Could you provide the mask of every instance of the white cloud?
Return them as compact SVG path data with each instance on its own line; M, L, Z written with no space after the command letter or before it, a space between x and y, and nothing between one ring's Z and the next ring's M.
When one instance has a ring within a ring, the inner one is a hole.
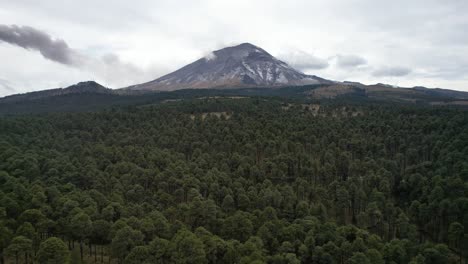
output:
M301 50L289 50L289 51L278 54L278 58L284 61L293 67L302 71L322 69L327 68L329 65L328 61L315 56L314 55Z
M206 52L235 43L250 42L275 55L294 50L304 51L314 56L309 62L298 59L296 64L307 72L329 79L368 82L386 82L395 76L374 76L380 65L402 65L411 70L411 74L397 76L399 84L409 86L419 85L468 90L468 50L468 15L468 0L417 0L407 1L339 0L319 1L297 0L286 1L280 0L228 0L224 1L204 0L196 1L140 0L129 3L124 0L93 0L71 1L49 0L0 0L0 24L27 25L47 31L52 36L65 40L70 47L91 58L99 58L109 53L117 55L121 64L131 64L145 72L141 76L130 70L116 70L116 77L111 77L112 69L105 66L102 74L54 64L28 51L15 48L13 54L11 45L0 43L0 57L9 64L0 63L0 77L9 81L11 87L21 91L51 88L88 79L95 79L113 87L120 87L136 80L151 80L204 56ZM366 60L368 64L362 64L357 67L340 67L335 62L326 67L327 58L332 58L337 54L354 54Z
M204 56L205 60L208 61L216 59L217 56L213 53L215 52L209 52L208 54Z

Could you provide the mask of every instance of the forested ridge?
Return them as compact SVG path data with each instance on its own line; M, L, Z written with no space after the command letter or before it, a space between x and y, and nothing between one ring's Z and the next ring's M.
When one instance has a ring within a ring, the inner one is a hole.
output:
M3 262L12 263L102 263L348 263L352 264L407 263L465 263L468 252L468 112L463 110L386 104L348 104L336 101L315 105L270 98L206 98L163 103L155 105L125 107L86 113L58 113L0 118L0 248Z

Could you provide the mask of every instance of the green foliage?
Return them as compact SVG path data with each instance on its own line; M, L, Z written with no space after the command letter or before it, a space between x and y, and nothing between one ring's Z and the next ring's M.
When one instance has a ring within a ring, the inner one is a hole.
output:
M65 244L62 240L56 237L52 237L47 239L40 244L39 250L37 253L37 259L40 264L60 264L67 263L69 257L69 253L68 249Z
M206 263L206 255L204 249L203 242L198 238L194 234L188 230L182 229L175 235L169 244L169 251L171 255L171 261L174 263Z
M153 263L155 262L151 262L150 256L150 252L147 246L135 246L125 258L124 264L146 264Z
M18 256L21 252L21 254L25 254L25 262L27 262L28 257L30 253L32 250L32 243L31 239L29 239L23 236L16 236L18 237L14 237L10 243L10 245L6 249L6 253L11 256L15 256L18 263Z
M0 253L9 259L31 257L37 249L39 263L68 263L68 244L74 255L71 260L81 262L81 256L123 263L448 263L466 259L468 241L468 162L468 113L458 110L390 105L323 103L316 105L271 98L203 98L143 106L119 108L99 112L37 115L0 118Z
M352 255L353 256L349 259L348 263L353 264L373 264L366 255L360 252L357 252Z
M132 228L128 226L126 226L121 229L117 231L111 243L112 252L113 256L114 256L120 259L123 259L130 253L131 249L143 243L143 234L139 231Z

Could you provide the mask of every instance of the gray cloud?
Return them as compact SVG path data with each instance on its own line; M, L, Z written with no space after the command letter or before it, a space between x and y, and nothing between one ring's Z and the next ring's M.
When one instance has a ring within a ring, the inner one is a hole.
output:
M152 73L157 72L157 69L152 69L150 72L146 72L133 64L124 62L115 54L111 53L107 53L98 58L87 56L74 49L70 48L64 40L60 39L55 39L48 34L35 28L29 26L7 25L0 25L0 40L23 48L29 50L36 50L40 52L44 58L58 63L92 72L95 78L100 79L111 85L128 85L143 81L150 80ZM5 89L9 86L4 82L0 83Z
M8 92L15 92L15 90L12 86L11 88L9 81L2 79L0 79L0 89L3 90L4 90Z
M381 67L376 70L372 73L373 76L378 77L399 77L407 75L410 73L411 73L411 69L405 67L399 66L384 66L386 67Z
M45 58L67 65L72 65L78 63L76 60L76 55L74 51L68 47L68 45L62 39L54 39L46 33L32 27L27 26L7 25L0 25L0 40L26 49L39 51Z
M305 52L301 50L293 50L286 53L279 53L278 58L282 59L293 67L302 71L311 70L324 69L328 67L329 65L328 61L315 56L312 54Z
M338 67L345 68L354 67L367 64L367 61L363 58L359 56L355 55L337 55L336 58L336 63Z
M11 81L10 85L21 91L54 87L60 82L71 83L81 79L110 80L106 85L116 87L130 84L136 80L150 80L187 64L210 51L235 43L251 42L274 54L284 51L283 47L311 52L320 58L304 62L280 58L294 66L332 80L356 80L364 83L385 82L385 75L393 76L399 72L398 84L402 86L424 85L468 90L468 55L468 35L465 30L468 26L468 0L415 0L409 1L339 0L319 1L295 0L291 3L283 0L194 1L140 0L131 5L126 0L90 0L72 1L50 0L0 0L0 23L9 24L27 25L48 30L50 35L66 40L72 50L85 57L85 64L74 67L63 67L59 64L53 65L48 61L13 48L0 40L0 58L10 63L0 63L1 77ZM344 54L356 54L368 60L368 64L352 67L339 67L336 57L337 52ZM100 57L107 51L121 55L123 59L111 62L120 64L118 72ZM403 65L409 69L398 71L378 68L372 65ZM311 16L310 10L321 10ZM140 67L128 67L128 62ZM402 75L410 69L412 74ZM93 46L101 47L94 51Z

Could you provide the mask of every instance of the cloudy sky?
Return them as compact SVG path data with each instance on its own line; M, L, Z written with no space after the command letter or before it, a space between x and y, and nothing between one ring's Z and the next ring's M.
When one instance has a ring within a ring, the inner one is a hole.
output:
M395 0L391 1L359 0L254 0L237 0L233 1L213 0L186 1L160 0L79 0L0 0L0 96L21 92L67 86L83 80L94 80L112 88L117 88L154 79L208 54L212 50L245 42L259 46L304 72L339 81L347 80L368 83L380 82L402 86L423 85L429 87L440 87L468 91L468 0Z

